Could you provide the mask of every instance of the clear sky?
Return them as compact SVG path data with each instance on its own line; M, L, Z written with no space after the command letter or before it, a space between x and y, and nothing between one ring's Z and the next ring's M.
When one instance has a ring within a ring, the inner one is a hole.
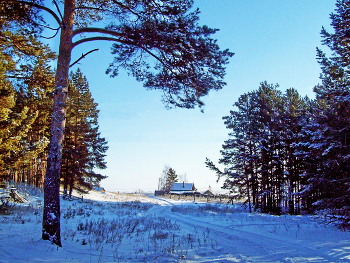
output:
M329 14L335 10L335 0L195 0L194 6L201 10L200 24L221 30L214 35L222 49L228 48L235 53L227 67L226 86L220 91L212 91L204 100L206 105L202 114L199 109L178 109L166 110L161 101L161 91L146 91L141 84L123 72L116 78L111 78L104 73L113 58L110 52L110 43L88 43L74 49L72 61L91 49L99 48L98 52L92 53L72 69L74 70L79 66L88 79L92 95L99 106L100 113L99 117L100 131L107 140L109 147L106 159L108 168L101 172L109 177L100 184L108 191L152 191L158 188L158 180L165 165L169 165L180 175L186 175L187 181L194 183L198 190L206 190L210 185L215 192L219 192L223 182L216 183L216 175L205 167L205 157L215 162L219 159L221 146L228 137L228 131L223 124L222 117L227 116L240 95L258 88L261 81L280 84L281 91L294 86L302 95L314 96L312 91L314 86L319 83L320 67L316 60L316 47L326 50L321 44L320 30L323 26L331 31Z

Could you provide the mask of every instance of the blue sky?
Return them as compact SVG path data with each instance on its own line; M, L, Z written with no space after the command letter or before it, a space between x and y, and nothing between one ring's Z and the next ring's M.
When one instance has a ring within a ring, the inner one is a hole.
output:
M180 175L186 175L187 182L193 182L199 190L206 190L210 185L214 191L220 191L222 180L217 185L215 174L206 168L204 163L206 156L216 163L220 156L221 145L228 137L228 131L223 124L222 117L227 115L241 94L257 89L262 81L280 84L281 91L291 87L296 88L301 95L313 96L312 88L319 82L320 67L316 60L316 47L326 50L321 44L320 30L323 26L331 31L329 15L335 8L335 0L294 0L290 1L276 0L195 0L194 6L201 8L200 24L221 30L214 36L222 49L228 48L235 54L227 68L226 87L218 92L212 91L204 100L206 105L202 114L199 109L190 110L180 109L166 110L161 101L161 91L146 91L141 84L123 72L116 78L111 78L104 73L113 57L110 53L110 43L87 43L74 49L72 61L91 49L99 48L98 52L92 53L72 69L74 70L79 66L88 79L91 91L100 111L99 120L101 135L107 139L109 148L106 159L108 168L101 172L109 177L100 184L110 191L154 191L158 185L158 180L165 165L169 165ZM58 46L53 43L53 50Z

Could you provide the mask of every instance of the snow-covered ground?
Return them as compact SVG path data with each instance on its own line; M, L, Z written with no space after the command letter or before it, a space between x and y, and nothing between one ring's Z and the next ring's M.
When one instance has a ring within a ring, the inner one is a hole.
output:
M57 247L49 242L41 240L42 193L22 188L20 192L26 192L25 196L30 202L16 206L11 215L0 215L0 262L350 262L350 233L342 231L330 225L323 224L320 219L312 216L274 216L256 213L249 214L238 205L209 204L175 200L167 200L134 194L120 194L91 192L82 199L70 201L61 199L61 225L62 247Z

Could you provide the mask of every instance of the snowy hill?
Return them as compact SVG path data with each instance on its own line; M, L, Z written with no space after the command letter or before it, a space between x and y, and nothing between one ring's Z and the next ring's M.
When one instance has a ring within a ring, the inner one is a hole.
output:
M330 225L323 224L314 216L274 216L256 213L250 214L243 210L240 205L204 204L174 200L166 200L134 194L123 194L92 192L78 199L71 201L61 199L61 224L62 248L57 247L49 242L41 240L42 192L27 187L18 190L30 202L16 205L10 215L0 215L0 262L350 262L350 233L341 231Z

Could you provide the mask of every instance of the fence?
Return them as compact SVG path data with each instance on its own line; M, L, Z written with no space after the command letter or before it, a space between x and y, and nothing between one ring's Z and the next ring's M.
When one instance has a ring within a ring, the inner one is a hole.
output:
M165 194L159 195L161 194L157 193L158 196L161 196L168 199L178 200L193 201L195 202L216 203L228 204L229 203L233 204L234 199L235 201L235 196L225 195L204 195L199 193L173 194Z

